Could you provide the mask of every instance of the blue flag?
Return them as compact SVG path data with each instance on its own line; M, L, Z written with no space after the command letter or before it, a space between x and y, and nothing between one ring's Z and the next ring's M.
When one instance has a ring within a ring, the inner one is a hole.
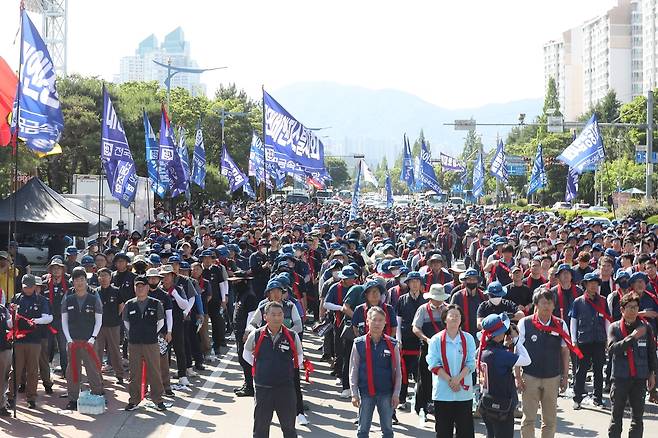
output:
M272 163L268 163L268 168L266 173L265 166L265 159L262 141L255 131L253 131L249 157L248 170L248 175L255 177L257 184L261 184L265 180L267 184L267 188L272 188L272 183L270 179L273 177L272 173Z
M250 184L249 181L246 181L244 185L242 186L243 190L243 192L253 199L256 199L256 194Z
M404 142L403 149L403 158L402 167L400 175L400 181L404 181L407 185L408 189L413 192L415 188L414 171L414 161L412 155L411 150L407 136L405 133L403 141Z
M191 198L190 185L190 176L191 178L190 167L189 152L186 145L186 132L184 128L180 127L179 130L179 142L177 151L180 159L183 170L185 190L185 195L188 202Z
M227 178L229 183L229 188L232 193L242 187L247 181L247 177L238 167L233 160L225 146L223 148L221 162L221 174Z
M17 89L12 120L12 126L18 137L24 139L28 148L36 152L45 153L52 151L55 145L60 139L64 126L63 116L56 88L56 75L53 63L46 45L25 10L22 10L22 25L20 57L20 82ZM16 123L18 128L16 133Z
M477 158L474 166L473 173L473 197L477 198L481 197L484 193L484 185L485 181L484 174L484 165L483 161L482 150L479 150Z
M101 158L112 195L118 200L123 207L128 207L135 198L137 185L137 178L135 166L125 134L120 121L116 113L105 87L103 87L103 110L101 144Z
M499 139L496 151L492 159L490 171L496 178L503 182L508 182L508 172L503 144L502 139Z
M386 188L387 202L387 208L393 208L394 202L390 173L389 173L387 169L385 184Z
M428 188L434 191L438 194L442 193L442 190L439 184L433 167L431 163L431 155L428 149L424 140L421 140L421 161L419 178L421 181L424 187Z
M604 145L595 113L587 123L583 130L578 136L557 158L575 170L578 174L582 173L588 168L594 166L604 160Z
M579 175L577 171L573 168L569 168L566 188L565 193L565 201L570 202L577 198L578 187L579 183Z
M422 171L421 168L421 161L420 157L415 157L414 160L414 177L415 175L413 189L412 191L417 192L421 192L424 188L421 176Z
M456 159L443 153L440 153L440 159L443 172L453 171L458 172L463 172L465 169L464 165L462 164Z
M206 157L202 131L200 121L197 124L195 139L195 144L193 156L193 167L191 180L196 184L203 189L205 188L206 166Z
M159 173L159 164L158 155L159 149L158 142L147 115L145 109L143 112L143 118L145 133L145 156L150 187L152 191L156 193L161 198L163 199L168 189L168 176L165 171Z
M538 144L535 160L533 166L530 180L528 188L528 196L547 185L547 178L544 166L543 155L543 148L541 144Z
M307 128L292 116L263 89L264 115L264 125L265 133L264 138L267 162L274 162L284 171L289 174L311 175L314 179L327 173L324 166L324 147L322 143L312 130Z
M169 178L169 188L171 192L171 196L174 197L185 192L187 188L187 182L182 164L174 142L173 131L170 124L164 105L162 105L162 109L159 145L159 165L167 174Z
M349 219L350 221L356 219L358 216L359 211L360 191L361 168L362 164L362 160L359 160L355 182L350 211Z

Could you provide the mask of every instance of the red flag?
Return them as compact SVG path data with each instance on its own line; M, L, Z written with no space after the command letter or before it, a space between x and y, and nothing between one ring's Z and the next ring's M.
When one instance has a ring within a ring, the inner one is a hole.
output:
M14 72L4 60L1 56L0 58L0 146L7 146L11 139L11 135L10 126L8 122L8 117L12 110L18 83L18 78Z

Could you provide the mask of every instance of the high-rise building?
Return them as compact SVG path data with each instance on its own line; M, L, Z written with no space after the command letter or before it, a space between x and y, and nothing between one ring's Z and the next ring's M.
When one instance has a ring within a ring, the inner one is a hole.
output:
M543 46L545 84L551 76L556 80L561 110L567 120L574 120L599 102L610 90L614 90L619 101L626 102L643 93L646 80L646 55L645 50L647 39L643 26L647 21L643 18L644 4L657 0L618 0L618 4L603 14L587 21L580 26L566 31L558 41L550 41Z
M116 82L121 83L132 81L158 81L163 87L166 76L166 69L154 63L153 60L166 64L170 61L173 66L198 68L198 64L191 59L189 42L185 41L182 28L178 27L164 37L164 41L160 45L156 36L152 34L139 43L134 55L123 57L120 61L120 70L115 79ZM205 86L200 83L200 74L186 73L178 73L171 80L171 88L180 87L187 89L194 95L205 94Z

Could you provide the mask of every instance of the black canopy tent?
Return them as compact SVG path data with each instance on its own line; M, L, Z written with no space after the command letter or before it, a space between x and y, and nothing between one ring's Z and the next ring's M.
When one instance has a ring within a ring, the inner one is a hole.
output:
M0 230L6 230L9 223L13 222L15 217L18 233L38 233L61 234L85 237L98 232L99 222L99 217L98 213L86 209L63 197L49 187L39 179L35 177L30 180L21 188L10 196L0 201ZM101 232L111 230L111 218L100 215ZM14 204L16 209L14 217Z

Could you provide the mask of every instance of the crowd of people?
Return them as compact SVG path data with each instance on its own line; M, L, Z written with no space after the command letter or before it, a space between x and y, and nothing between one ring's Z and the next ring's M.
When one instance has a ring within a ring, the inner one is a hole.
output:
M194 214L187 208L171 213L159 208L141 230L118 229L88 242L83 250L71 245L50 257L45 276L34 275L13 241L0 255L0 415L6 416L23 392L28 408L36 408L39 380L47 394L53 393L53 371L65 377L65 409L76 410L82 381L87 383L92 395L103 395L108 379L129 387L128 411L135 410L148 394L156 410L166 410L178 391L195 384L190 380L226 354L228 343L235 342L244 380L235 397L255 397L253 437L266 437L275 411L285 438L297 436L296 426L308 424L299 370L312 371L313 365L305 355L303 340L322 342L322 360L328 362L339 387L336 396L351 402L358 411L357 437L369 437L374 410L378 410L383 437L393 437L398 411L414 410L422 428L432 416L437 437L474 437L476 416L483 420L488 437L513 437L515 416L521 416L521 437L535 437L535 418L541 407L541 437L556 435L558 395L570 393L574 411L588 403L597 409L610 409L609 437L620 437L626 404L631 408L630 437L642 437L645 402L658 403L656 339L658 317L657 226L630 219L603 221L564 218L548 212L520 212L476 207L431 209L413 205L392 209L362 208L357 218L349 219L350 206L269 203L208 204Z

